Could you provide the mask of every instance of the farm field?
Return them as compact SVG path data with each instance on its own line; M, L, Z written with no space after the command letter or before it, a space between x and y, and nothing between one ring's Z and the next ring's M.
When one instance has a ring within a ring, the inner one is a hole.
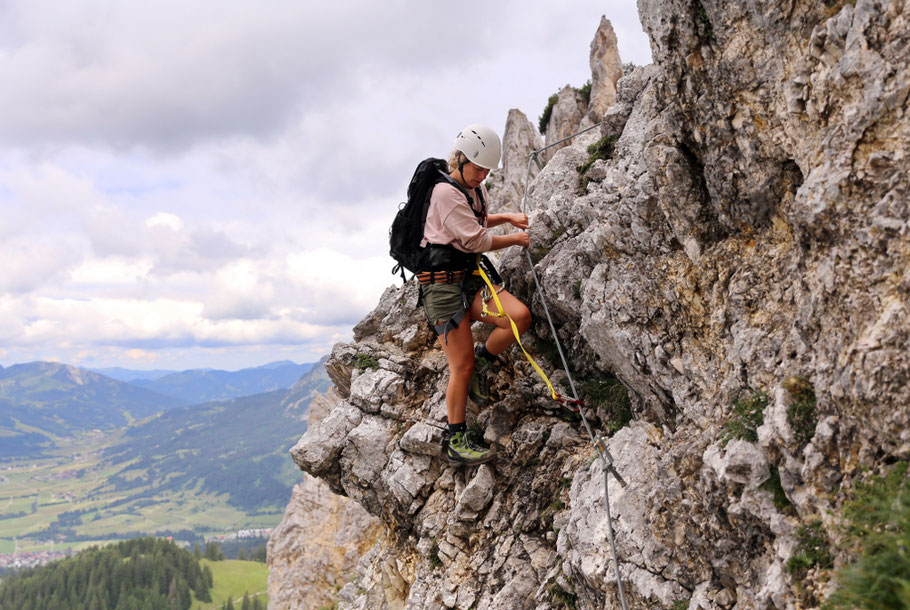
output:
M200 484L190 488L162 489L162 481L136 486L131 485L146 478L146 470L134 468L130 462L113 465L104 462L103 451L122 441L122 431L103 435L95 434L65 441L59 448L38 459L7 461L0 464L0 554L72 549L77 550L110 540L145 534L196 536L199 540L205 535L257 528L271 528L280 521L284 507L276 506L273 510L243 511L229 504L227 494L216 494L200 489ZM127 490L116 482L124 481L130 484Z

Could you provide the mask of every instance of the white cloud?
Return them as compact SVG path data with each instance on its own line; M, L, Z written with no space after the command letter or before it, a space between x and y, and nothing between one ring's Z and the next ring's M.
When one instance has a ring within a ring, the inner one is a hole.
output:
M164 212L159 212L145 220L145 227L153 230L157 227L163 227L169 229L174 232L178 232L182 230L184 226L182 221L177 215Z
M70 273L70 280L73 284L85 286L119 285L132 286L142 281L146 278L153 264L147 259L104 258L87 260L83 262Z
M3 270L0 274L0 291L11 293L29 293L51 282L59 281L64 278L70 266L77 263L84 255L78 241L68 236L49 236L32 235L16 237L0 242L0 258L3 262Z
M647 64L647 47L632 0L604 5L598 0L571 0L556 5L469 0L463 3L367 2L321 3L280 0L268 3L165 0L148 5L109 0L14 0L0 3L0 81L17 85L0 89L0 229L0 334L8 360L57 358L99 366L144 362L162 367L250 365L281 358L315 360L349 332L393 282L386 232L416 163L426 156L444 156L462 125L480 121L502 130L509 107L519 107L535 122L548 96L566 83L580 85L589 77L588 50L602 12L609 11L624 60Z

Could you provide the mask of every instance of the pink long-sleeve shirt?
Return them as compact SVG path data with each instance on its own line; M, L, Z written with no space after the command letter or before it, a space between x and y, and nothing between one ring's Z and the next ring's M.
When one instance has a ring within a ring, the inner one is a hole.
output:
M484 215L481 225L471 208L481 211L480 202L475 200L473 191L469 192L470 204L456 187L446 182L436 184L431 194L430 203L424 228L424 237L421 243L422 248L429 243L438 244L449 244L464 252L485 252L491 250L493 237L486 229L487 219ZM490 201L485 187L481 185L482 193L485 201Z

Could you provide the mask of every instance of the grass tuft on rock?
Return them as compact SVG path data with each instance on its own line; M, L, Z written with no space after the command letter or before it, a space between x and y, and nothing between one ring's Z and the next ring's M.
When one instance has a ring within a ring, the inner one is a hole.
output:
M833 565L833 557L830 550L830 546L821 521L815 520L806 525L801 525L797 531L797 537L798 543L794 553L787 562L786 567L788 572L798 577L803 576L808 569L818 566L823 569L830 569Z
M817 400L813 386L807 379L800 377L790 377L784 381L782 385L789 393L793 401L787 406L787 420L801 451L809 443L814 434L818 419L817 412Z
M594 410L602 421L607 432L612 435L632 421L633 415L627 389L615 375L608 374L603 377L588 378L580 382L580 390L586 406Z
M576 167L576 169L579 173L578 188L579 195L584 193L590 180L587 174L589 170L597 160L607 160L612 157L617 139L615 136L608 136L601 139L589 146L587 150L589 157L585 163Z
M761 391L755 391L748 395L739 397L731 403L732 413L729 419L725 422L721 445L725 447L729 441L735 438L745 440L753 443L758 441L757 429L762 425L764 410L768 403L769 397Z
M843 515L846 521L844 546L856 559L837 572L838 590L821 606L826 609L883 608L910 608L910 480L907 475L909 463L901 461L882 476L873 476L868 481L856 485L852 499L844 504Z
M367 369L374 370L378 368L379 364L378 360L374 355L363 353L359 353L354 356L353 364L354 368L361 370L365 370Z

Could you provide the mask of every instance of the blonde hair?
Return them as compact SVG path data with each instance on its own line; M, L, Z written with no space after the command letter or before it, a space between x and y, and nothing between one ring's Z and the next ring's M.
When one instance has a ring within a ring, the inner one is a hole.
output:
M463 164L468 161L467 156L459 150L456 149L451 152L447 162L447 166L450 173L456 171Z

